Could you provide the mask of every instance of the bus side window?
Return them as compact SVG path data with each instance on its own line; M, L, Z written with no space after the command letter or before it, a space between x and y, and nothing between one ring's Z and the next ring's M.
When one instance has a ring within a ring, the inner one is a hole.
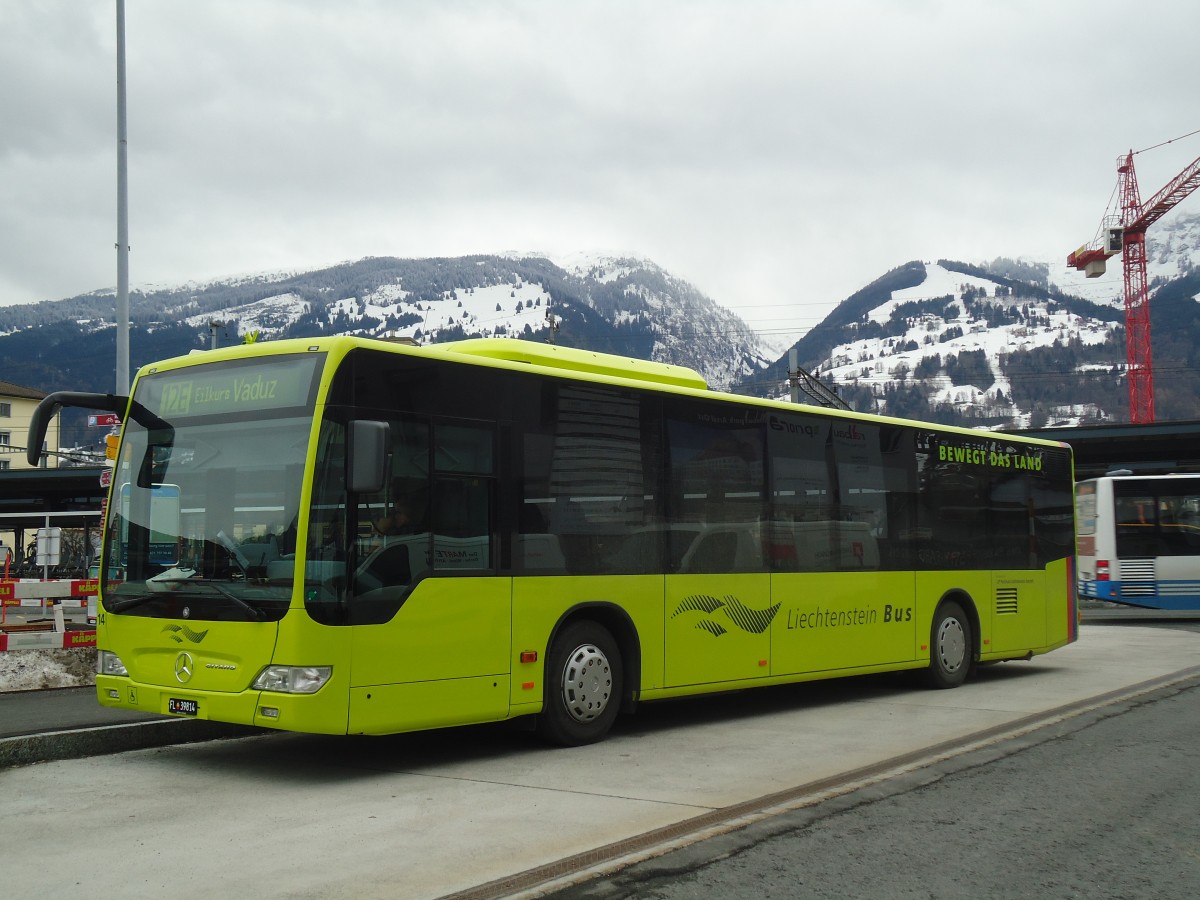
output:
M495 493L495 427L491 424L434 422L433 460L436 473L433 484L433 543L431 560L434 570L490 570L495 566L493 542Z
M491 479L450 477L439 477L435 483L435 497L433 567L438 570L453 569L479 570L492 568L492 556L491 525L493 504Z
M522 435L516 568L527 573L560 572L583 574L614 572L630 574L661 571L662 527L658 514L659 419L656 406L634 392L593 385L545 385L537 392L537 416L528 422Z
M765 551L769 567L777 571L828 571L835 567L834 520L835 510L832 459L829 447L831 425L829 420L816 416L773 413L769 421L771 521L765 532Z
M723 404L690 401L676 398L665 404L669 487L667 511L672 545L692 531L702 534L697 545L679 559L683 571L694 570L694 565L702 564L706 571L765 571L762 543L769 508L766 493L766 415L745 416L734 414ZM698 547L709 536L716 558L694 564ZM673 545L669 550L673 562L677 551Z

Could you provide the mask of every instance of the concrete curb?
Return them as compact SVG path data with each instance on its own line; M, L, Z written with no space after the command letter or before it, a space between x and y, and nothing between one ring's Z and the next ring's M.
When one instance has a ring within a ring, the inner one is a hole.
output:
M17 736L0 739L0 769L56 760L72 759L131 750L220 739L247 737L271 733L268 729L198 720L178 720L165 719L146 722L101 726Z

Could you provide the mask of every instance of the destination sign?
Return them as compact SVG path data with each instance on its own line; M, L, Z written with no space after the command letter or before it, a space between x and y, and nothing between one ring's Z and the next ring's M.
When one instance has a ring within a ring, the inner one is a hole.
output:
M254 358L250 361L205 363L141 377L135 399L154 414L168 421L183 417L224 415L311 406L315 395L316 377L324 355L309 353Z

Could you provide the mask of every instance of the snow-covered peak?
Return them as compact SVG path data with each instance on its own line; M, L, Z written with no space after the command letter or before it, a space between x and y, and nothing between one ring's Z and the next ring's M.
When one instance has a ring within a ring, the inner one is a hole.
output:
M634 253L618 254L580 251L566 254L549 255L547 258L566 272L579 278L588 278L604 283L611 283L619 278L644 270L665 274L663 270L652 261Z
M955 272L945 268L939 264L926 264L926 278L922 283L914 287L892 292L892 299L869 312L869 320L881 323L888 322L897 307L906 302L947 297L958 298L965 286L993 293L998 283L993 280Z

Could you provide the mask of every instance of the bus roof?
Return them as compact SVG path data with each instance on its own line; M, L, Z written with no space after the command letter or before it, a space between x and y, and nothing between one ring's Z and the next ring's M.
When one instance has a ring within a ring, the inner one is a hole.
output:
M526 365L546 373L557 371L568 377L615 379L661 386L669 390L694 391L722 400L778 409L795 409L796 405L781 399L770 399L710 390L704 378L692 368L605 353L510 338L478 338L452 342L423 345L359 335L338 335L304 339L291 339L246 345L236 345L209 351L195 351L187 356L162 361L143 368L150 370L195 364L203 357L213 360L244 358L249 355L325 350L341 347L389 347L400 354L439 357L467 364L499 364L505 368ZM1063 447L1070 445L1066 442L1002 431L991 431L902 419L870 413L800 405L810 410L836 418L923 427L980 438L990 437L1026 444Z
M446 352L534 365L555 369L613 377L617 377L702 390L709 389L706 380L692 368L579 349L504 338L480 338L435 345Z

